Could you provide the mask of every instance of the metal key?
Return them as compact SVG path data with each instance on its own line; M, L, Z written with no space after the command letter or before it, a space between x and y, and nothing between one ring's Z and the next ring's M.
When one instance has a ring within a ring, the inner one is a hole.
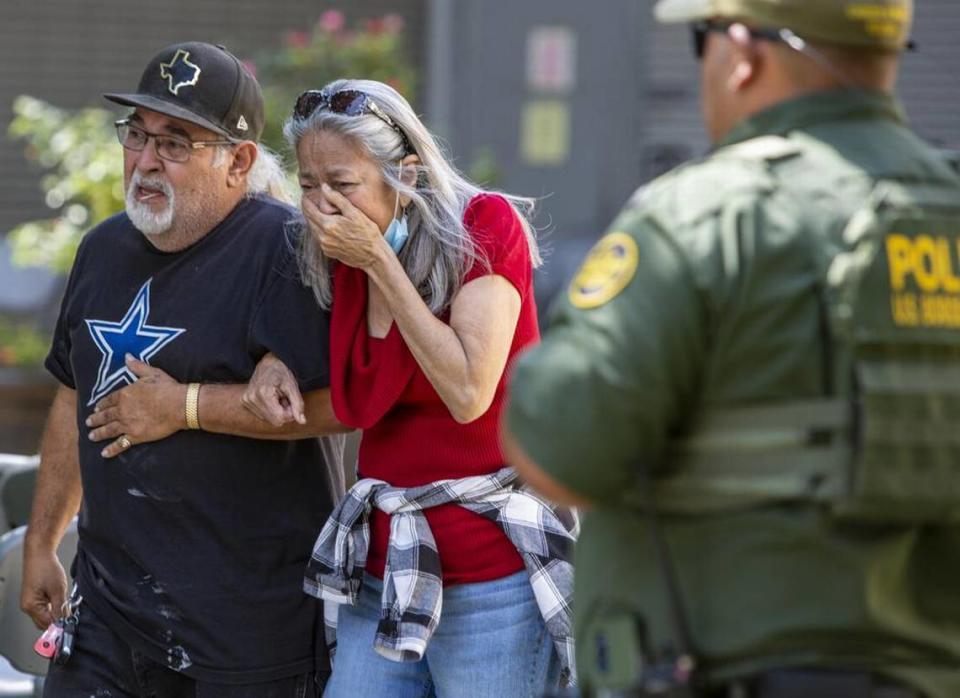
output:
M65 615L62 621L62 631L56 641L53 659L54 664L62 665L67 663L72 655L79 617L79 608L83 599L79 594L77 585L74 584L70 597L64 604Z
M63 624L63 630L57 642L55 654L53 658L54 664L63 665L67 663L72 655L78 618L76 609L71 615L64 619Z

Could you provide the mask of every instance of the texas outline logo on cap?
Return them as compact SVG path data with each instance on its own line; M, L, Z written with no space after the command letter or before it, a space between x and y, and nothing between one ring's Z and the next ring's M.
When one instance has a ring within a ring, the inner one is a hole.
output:
M196 85L201 73L200 67L188 60L190 55L188 51L179 48L170 63L160 63L160 70L161 77L168 80L168 89L172 94L177 95L180 87Z

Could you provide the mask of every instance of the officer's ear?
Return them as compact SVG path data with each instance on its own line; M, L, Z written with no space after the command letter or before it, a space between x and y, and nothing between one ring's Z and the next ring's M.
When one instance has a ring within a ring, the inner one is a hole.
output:
M760 53L757 49L756 43L749 29L744 24L734 23L728 28L728 36L732 44L731 53L732 68L727 81L727 87L732 92L740 92L754 82L757 77L761 59Z
M250 172L258 156L258 150L256 144L251 141L244 141L231 147L228 151L233 155L228 159L227 168L227 184L230 188L245 186Z

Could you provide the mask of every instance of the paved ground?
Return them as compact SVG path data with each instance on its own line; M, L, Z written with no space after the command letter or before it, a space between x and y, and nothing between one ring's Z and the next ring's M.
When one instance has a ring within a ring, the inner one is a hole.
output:
M0 698L29 698L34 696L34 677L18 672L14 669L5 658L0 657Z

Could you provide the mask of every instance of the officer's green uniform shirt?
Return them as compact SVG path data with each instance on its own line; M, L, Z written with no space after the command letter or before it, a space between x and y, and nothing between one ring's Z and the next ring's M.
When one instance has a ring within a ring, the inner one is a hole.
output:
M627 610L646 621L656 647L674 638L659 565L642 513L635 505L640 467L662 473L666 444L689 427L692 418L708 409L824 395L830 391L816 260L835 255L843 228L879 179L957 183L944 161L905 127L895 102L877 93L841 91L808 96L777 106L740 125L710 157L679 168L637 193L576 277L567 296L556 302L543 343L522 357L513 370L508 426L527 452L556 480L597 503L586 516L577 549L576 634L580 680L588 687L609 677L610 664L629 660L628 632L619 621ZM663 516L663 526L699 650L716 679L790 665L867 667L914 680L936 698L960 697L960 527L861 528L834 523L813 504L793 504L722 515Z

